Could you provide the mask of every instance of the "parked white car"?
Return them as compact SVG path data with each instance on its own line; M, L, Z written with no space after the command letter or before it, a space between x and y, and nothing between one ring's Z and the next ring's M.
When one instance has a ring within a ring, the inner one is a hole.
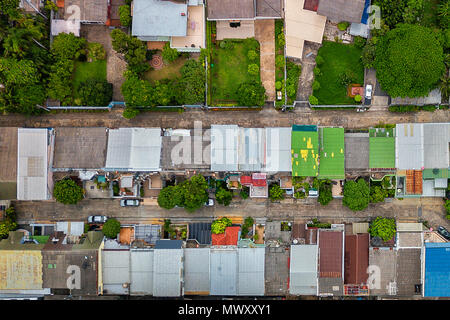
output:
M140 202L138 199L121 199L120 201L120 205L123 207L130 206L139 206Z
M367 84L369 85L366 85L365 96L366 99L371 99L372 95L372 92L373 88L371 84Z
M108 217L106 216L94 215L96 216L89 216L88 219L88 223L94 223L92 224L99 223L105 223L108 219Z

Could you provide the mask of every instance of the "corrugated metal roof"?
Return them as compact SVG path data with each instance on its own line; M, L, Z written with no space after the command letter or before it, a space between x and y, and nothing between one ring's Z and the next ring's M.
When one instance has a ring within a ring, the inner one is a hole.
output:
M67 235L81 236L84 232L84 222L79 222L74 221L70 222L57 222L56 225L56 231L60 231Z
M130 250L114 250L112 251L102 250L101 254L102 258L102 268L103 290L104 294L128 294L129 290L127 287L123 288L123 284L130 283Z
M290 294L299 295L317 295L318 263L318 245L291 245L290 256L290 269L289 290Z
M47 158L48 154L48 129L32 129L18 128L18 159L17 182L17 200L47 200L48 198L47 182L48 168L48 162Z
M265 167L264 171L269 172L291 172L292 169L291 164L291 127L285 128L265 128L266 143L265 150Z
M160 239L162 240L157 240L155 245L155 249L178 249L182 248L182 245L183 241L181 240L176 240Z
M395 148L396 156L396 166L397 170L420 169L424 166L424 139L423 124L417 123L410 123L406 124L396 124L396 144Z
M222 171L238 171L238 141L239 129L237 125L211 125L211 170L219 172Z
M343 278L343 232L339 231L331 231L319 230L319 237L320 263L319 261L320 269L320 277L335 278Z
M368 276L367 269L369 265L369 233L362 233L355 235L346 235L345 238L344 275L344 282L347 284L355 284L357 285L366 284Z
M191 294L209 294L210 288L210 248L184 248L184 289L186 295Z
M210 295L237 295L237 274L238 270L237 263L237 250L211 250L210 261Z
M369 228L369 223L352 223L352 233L354 234L363 233L367 233Z
M181 280L183 249L154 249L153 280L153 296L166 297L177 297L181 295Z
M421 249L419 248L417 249L402 249L398 250L397 257L397 274L396 278L397 286L397 295L402 296L412 296L419 293L415 293L415 285L421 284Z
M199 243L200 244L211 244L211 223L191 223L188 228L189 232L189 239L196 239Z
M107 155L105 168L109 170L140 171L160 171L161 146L162 144L161 128L119 128L119 129L109 129Z
M143 295L153 295L153 263L154 251L147 249L138 249L136 250L130 250L130 257L131 279L130 290L130 294Z
M264 161L265 134L265 130L261 128L239 128L238 158L239 162L239 171L259 171L262 169Z
M264 276L265 256L265 250L264 246L259 248L238 248L238 295L249 296L253 296L264 295L264 287L265 280Z
M448 168L450 164L449 161L449 153L450 131L450 123L423 123L424 145L424 167L429 169L438 168Z

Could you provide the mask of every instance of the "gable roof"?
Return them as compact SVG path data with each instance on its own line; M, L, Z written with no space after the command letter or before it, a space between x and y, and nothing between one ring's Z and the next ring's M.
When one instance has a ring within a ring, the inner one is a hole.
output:
M207 6L208 12L208 20L221 20L244 19L252 19L255 17L255 13L254 0L208 0Z
M395 148L396 156L396 169L401 170L415 169L418 170L424 166L424 139L423 124L419 123L409 123L405 124L396 124L396 144Z
M343 231L331 231L319 230L319 254L320 258L319 265L319 273L320 277L335 278L343 278Z
M367 269L369 265L369 233L361 233L363 234L349 235L345 235L345 248L344 267L345 265L344 274L344 284L356 284L358 285L366 283L368 276Z
M346 21L349 22L361 23L362 17L364 10L365 4L365 0L320 0L317 12L319 15L326 16L327 18L336 22Z
M131 274L130 277L131 281L130 286L130 293L140 295L153 295L153 264L154 250L146 249L139 249L135 250L131 249L130 252L130 270Z
M193 239L197 240L200 244L211 244L211 223L191 223L188 225L189 235L189 239Z
M238 143L239 127L236 125L212 125L211 128L211 171L238 171Z

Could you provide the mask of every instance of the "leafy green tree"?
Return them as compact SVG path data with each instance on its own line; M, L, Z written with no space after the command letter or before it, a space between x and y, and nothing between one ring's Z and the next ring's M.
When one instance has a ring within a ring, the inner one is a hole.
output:
M64 105L68 105L72 104L72 76L74 68L74 61L67 59L60 59L50 67L52 72L50 75L47 92L48 96L52 99L59 100Z
M285 60L284 55L277 55L275 61L276 67L279 68L283 68L285 64Z
M450 215L450 200L446 200L444 206L447 212L447 215Z
M394 1L390 0L375 0L373 4L379 6L381 10L381 17L390 28L394 28L397 24L403 22L403 14L407 5L407 0L398 0Z
M431 29L417 25L400 24L381 38L376 50L375 67L377 71L377 77L382 87L391 97L418 97L427 95L432 88L436 86L439 79L445 71L443 49L438 37Z
M361 55L362 62L365 68L371 68L374 66L376 54L376 45L375 43L371 38L364 47L362 51L362 57Z
M407 0L407 5L404 12L403 13L403 19L405 23L411 23L409 24L417 23L418 20L423 16L424 6L424 0Z
M81 99L81 104L84 106L107 106L112 100L113 90L113 86L105 80L89 79L81 83L79 88L78 93Z
M175 207L176 203L175 198L175 194L177 191L175 186L167 186L160 191L157 201L159 206L165 209L169 210Z
M56 200L64 204L75 204L83 199L84 193L83 189L79 186L71 179L65 179L55 182L53 194Z
M319 192L318 202L322 205L326 205L333 199L332 194L332 187L330 182L321 180L323 181L320 181Z
M221 219L214 220L211 226L211 232L214 234L221 234L225 232L225 228L231 226L232 224L231 220L230 219L226 217L222 217Z
M391 218L389 218L377 217L370 225L368 232L369 232L372 237L380 237L383 241L387 241L391 240L394 236L396 232L396 226L395 219Z
M122 85L121 90L122 93L127 106L130 107L135 107L156 106L154 98L154 89L151 84L147 81L139 79L136 75L132 74L132 75L128 77Z
M383 202L387 196L387 193L382 187L378 186L372 186L370 189L370 202L373 203Z
M361 178L356 182L352 180L345 182L344 189L343 204L349 208L354 211L361 211L368 207L369 201L369 188L367 182Z
M241 84L238 90L238 101L239 105L244 106L263 106L266 98L265 93L265 89L260 81L248 81L250 82L245 82Z
M173 48L171 48L169 42L166 42L166 43L162 51L162 54L163 60L169 62L169 63L174 61L178 58L180 54L179 51Z
M135 37L130 36L125 33L119 29L115 29L111 32L112 44L113 49L119 53L124 54L124 58L128 65L128 70L138 75L148 70L150 67L147 61L146 52L147 54L147 48L144 42Z
M132 119L136 117L140 112L139 110L132 107L127 107L123 112L123 117L127 119Z
M85 50L87 42L85 38L77 37L72 33L61 33L54 37L51 49L52 53L56 59L60 60L65 59L73 60L78 59L81 55L86 53L86 50Z
M338 25L337 25L339 30L343 31L347 30L347 29L350 25L350 23L345 21L338 23Z
M4 14L10 17L11 18L16 18L20 16L20 14L18 10L20 0L0 0L0 15Z
M198 209L204 206L204 205L208 200L208 191L207 193L208 186L206 181L204 177L200 175L196 175L185 181L178 186L179 190L183 197L183 207L189 212L193 212Z
M88 58L92 60L92 61L105 60L106 58L106 52L102 44L94 42L89 42L87 46Z
M13 231L17 229L17 223L14 221L10 219L5 219L4 221L0 223L0 239L3 239L8 237L10 231Z
M178 82L177 87L178 88L177 93L175 97L176 101L180 104L186 104L190 105L192 104L203 103L205 100L205 79L206 75L205 70L201 62L195 61L197 60L189 59L180 70L181 78Z
M102 228L102 231L104 235L108 238L113 239L117 238L117 236L120 231L121 225L119 221L113 218L109 218L104 224Z
M442 0L439 4L437 10L437 11L439 22L442 27L443 28L448 29L450 24L450 1L448 0Z
M215 195L217 202L222 205L227 206L231 203L232 199L232 194L230 191L223 188L218 188Z
M250 198L249 197L249 188L244 186L240 192L240 197L245 200L246 199Z
M269 196L272 202L275 202L284 199L285 191L286 190L282 189L281 188L279 185L275 184L271 186L269 190Z
M119 16L122 26L128 27L130 26L132 21L131 14L131 9L130 5L123 5L119 7Z
M248 67L248 73L253 76L257 76L259 73L259 66L256 64L249 64Z
M312 85L312 89L315 90L319 90L321 85L320 86L320 82L316 80L315 79Z

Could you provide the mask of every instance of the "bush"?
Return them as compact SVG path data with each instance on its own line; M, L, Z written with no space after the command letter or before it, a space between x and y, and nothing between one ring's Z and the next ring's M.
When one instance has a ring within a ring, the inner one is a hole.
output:
M277 81L276 80L275 85L276 90L281 90L282 86L282 82L281 81Z
M245 199L249 198L249 188L247 187L243 187L243 188L240 192L240 194L241 198L245 200Z
M318 66L322 65L325 61L323 57L319 55L317 55L316 60L316 65Z
M256 64L249 64L248 67L248 73L253 76L257 76L258 75L260 70L259 71L259 66Z
M380 186L371 186L370 191L370 202L372 203L376 203L383 202L387 196L388 195L386 190L382 189Z
M230 40L222 40L219 45L220 47L221 48L227 50L232 50L234 47L234 43Z
M285 38L284 33L281 32L278 36L277 40L280 47L284 47L285 43Z
M54 196L57 201L64 204L75 204L82 200L84 193L83 189L79 186L71 179L66 178L55 183L53 193Z
M263 106L265 101L265 88L263 87L261 82L253 81L248 81L250 82L245 82L240 85L238 92L238 102L240 106Z
M259 43L256 39L252 38L247 38L242 41L245 47L249 48L247 49L250 50L259 51Z
M319 101L317 100L319 99L312 95L310 96L309 97L309 101L311 105L318 105Z
M319 67L315 67L313 71L313 72L316 77L321 75L322 74L320 69Z
M338 23L337 28L338 26L338 29L342 31L346 31L347 29L350 25L350 23L345 21Z
M312 85L312 89L315 90L321 89L320 88L320 82L316 80L315 80Z
M347 70L343 72L339 75L340 82L341 84L342 85L346 87L350 84L356 82L356 78L355 74L351 71L349 70Z
M224 205L224 206L228 206L231 203L232 199L232 194L230 191L220 187L216 192L215 196L218 203Z
M279 68L283 68L285 64L285 57L282 55L277 55L275 61L276 67Z
M318 202L322 205L326 205L333 199L332 194L332 185L326 180L319 180L320 185L319 188L319 193Z
M68 34L66 33L61 33L55 36L51 47L51 51L54 56L57 60L73 60L78 59L81 55L85 53L86 39L80 37L76 37L73 33Z
M269 196L272 202L275 202L283 199L284 198L285 190L280 188L280 186L276 184L272 185L269 191Z
M94 42L90 42L87 46L88 54L88 58L92 60L92 61L105 60L106 58L106 52L102 44Z
M127 107L123 112L123 117L127 119L132 119L136 117L140 112L139 110L131 107Z
M359 102L358 103L362 101L362 96L358 94L354 97L355 102Z
M354 37L354 43L355 47L362 49L366 44L367 43L367 39L364 38L359 36L355 36L357 37Z
M372 39L367 42L367 43L363 48L361 57L363 65L366 68L371 68L374 66L376 55L376 46Z
M253 61L257 59L258 57L258 55L255 50L249 50L247 55L250 61Z
M174 186L167 186L160 191L157 201L159 206L165 209L169 210L175 207L176 203L175 198L176 187Z
M371 224L368 231L372 237L380 237L383 241L387 241L391 240L395 236L396 230L396 226L395 219L391 218L389 218L377 217Z
M81 100L81 104L84 106L107 106L112 101L113 91L113 85L105 80L89 79L80 84L78 91L79 96Z
M407 105L392 105L390 106L389 107L389 111L392 112L415 112L420 111L420 107L419 106Z
M229 218L225 217L223 217L223 218L215 220L211 225L211 232L214 234L221 234L225 232L225 228L231 226L232 224L231 220Z
M112 219L108 219L104 224L102 230L103 234L108 238L113 239L117 238L117 235L120 231L121 225L119 221L113 218Z
M364 179L360 178L357 182L351 180L345 182L344 189L343 204L349 208L354 211L361 211L368 207L369 201L369 187L367 183Z
M131 9L130 5L123 5L119 7L119 15L122 26L128 27L131 25L132 21L131 13Z
M177 49L170 48L170 45L167 41L162 51L162 55L161 53L163 60L164 60L168 62L172 62L176 60L180 54Z

